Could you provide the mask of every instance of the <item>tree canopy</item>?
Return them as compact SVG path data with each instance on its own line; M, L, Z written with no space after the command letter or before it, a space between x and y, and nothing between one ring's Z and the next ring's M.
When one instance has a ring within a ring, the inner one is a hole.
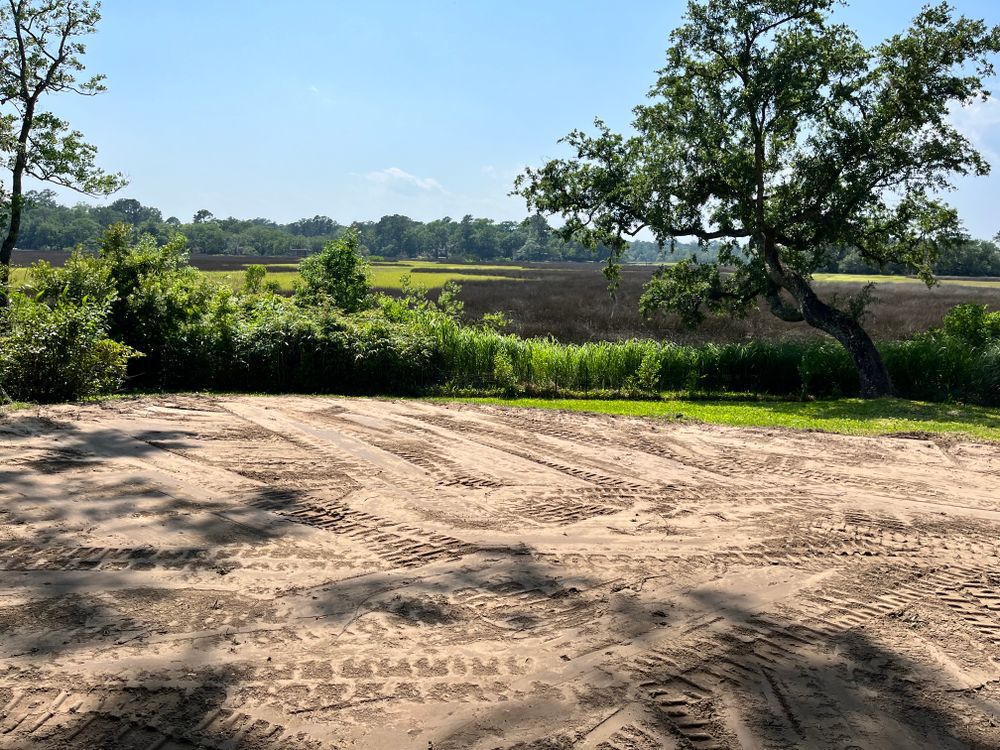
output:
M0 248L0 296L4 291L10 259L19 234L24 199L23 177L27 176L92 195L112 193L125 183L121 175L106 173L95 165L96 148L84 140L83 135L53 113L41 109L43 96L66 92L92 96L104 90L103 77L79 78L84 69L82 58L86 50L81 38L93 32L100 17L99 4L84 0L6 0L0 7L0 153L11 176L9 186L3 185L3 198L8 207L6 234Z
M848 349L858 368L864 396L888 395L892 386L880 356L858 320L863 304L847 304L842 310L821 300L812 289L811 274L829 262L832 252L849 248L870 265L900 264L932 284L934 263L943 249L966 239L956 211L939 198L957 175L986 175L989 165L949 120L949 107L966 105L988 96L983 80L994 72L990 57L1000 50L1000 29L956 15L947 2L924 8L906 31L866 48L853 30L830 19L835 0L690 0L683 25L671 33L666 63L650 93L651 102L635 107L634 136L617 135L598 119L596 135L574 130L564 140L576 154L526 171L516 187L533 209L564 217L563 234L612 248L611 271L628 238L648 230L662 246L685 237L722 243L718 262L690 260L662 269L647 288L644 307L676 309L694 324L707 312L741 314L762 297L781 320L804 321L832 335Z

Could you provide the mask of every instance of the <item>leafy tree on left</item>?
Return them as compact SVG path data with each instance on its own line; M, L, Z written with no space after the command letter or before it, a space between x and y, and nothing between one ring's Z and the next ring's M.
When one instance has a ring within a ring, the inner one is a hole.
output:
M87 49L80 39L94 32L100 18L99 3L88 0L5 0L0 7L0 158L10 173L10 186L0 184L0 194L7 212L6 233L0 246L0 303L6 300L11 256L19 235L25 200L23 182L25 176L92 195L109 195L125 184L124 176L105 172L95 165L96 148L85 141L82 133L72 129L67 122L42 108L42 99L50 94L69 92L90 96L105 90L102 75L81 79L84 68L82 58Z

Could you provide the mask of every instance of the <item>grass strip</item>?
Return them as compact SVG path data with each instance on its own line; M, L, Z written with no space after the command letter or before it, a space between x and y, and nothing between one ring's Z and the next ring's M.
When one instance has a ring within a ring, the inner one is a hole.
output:
M722 398L701 400L667 397L660 400L609 400L518 398L492 398L438 398L433 400L646 417L695 420L706 423L746 427L780 427L855 435L904 435L913 436L952 435L981 440L1000 441L1000 410L974 406L931 403L898 399L863 400L859 399L820 400L807 402Z

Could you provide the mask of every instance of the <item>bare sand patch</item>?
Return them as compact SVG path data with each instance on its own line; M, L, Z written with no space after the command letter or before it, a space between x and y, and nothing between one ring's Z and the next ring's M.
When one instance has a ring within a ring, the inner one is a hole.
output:
M995 446L684 425L637 419L405 401L179 396L22 411L0 416L0 748L236 748L539 749L1000 747L1000 564L1000 470Z

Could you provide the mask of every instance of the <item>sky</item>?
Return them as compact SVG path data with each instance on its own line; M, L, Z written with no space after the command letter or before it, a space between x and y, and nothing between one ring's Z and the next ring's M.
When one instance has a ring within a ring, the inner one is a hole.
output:
M108 92L92 98L63 94L47 103L98 147L101 167L126 173L130 184L115 197L132 197L186 221L202 207L218 216L265 217L282 223L319 214L347 223L397 212L421 220L469 214L501 220L525 218L524 200L508 195L520 170L566 154L556 141L574 128L588 128L597 116L619 131L629 126L632 108L643 101L663 62L670 30L679 23L685 4L682 0L365 0L292 0L282 3L260 0L104 0L98 32L88 40L87 71L107 75ZM973 236L990 237L1000 229L1000 101L955 112L955 120L995 165L994 176L962 180L950 197ZM856 28L867 44L901 30L922 6L922 0L856 0L836 15ZM998 0L951 0L960 13L1000 24ZM62 200L76 203L78 195L60 192Z

